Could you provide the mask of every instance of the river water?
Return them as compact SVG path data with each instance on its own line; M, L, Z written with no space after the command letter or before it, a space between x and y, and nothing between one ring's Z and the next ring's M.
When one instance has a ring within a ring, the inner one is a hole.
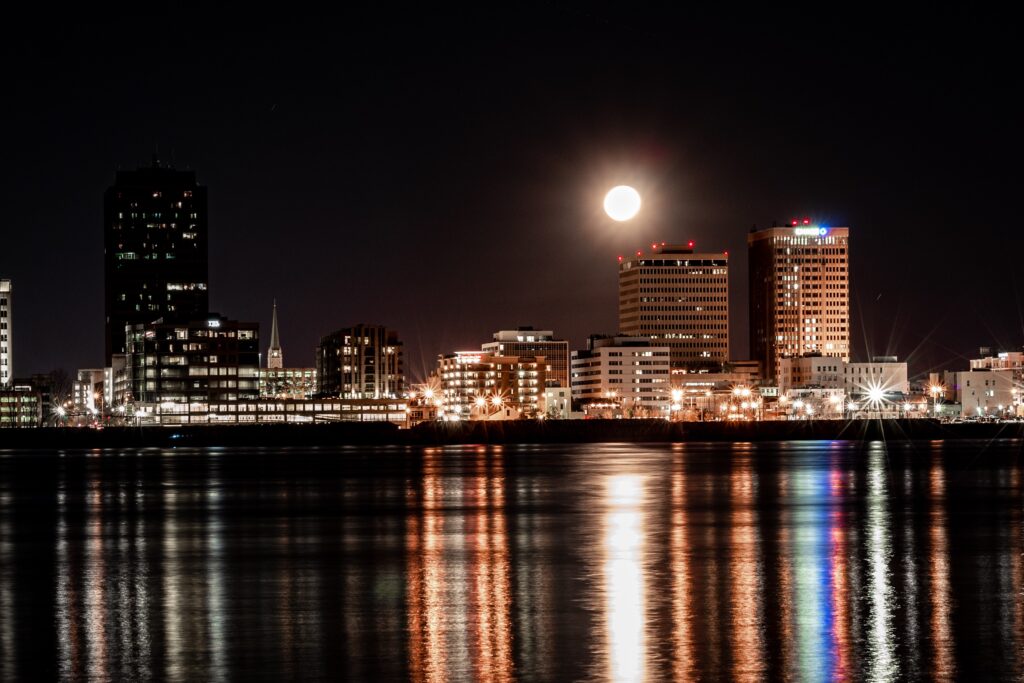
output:
M188 449L41 453L0 452L0 677L6 680L61 677L76 680L538 680L953 680L1024 679L1024 447L1019 441L912 443L813 442L649 445L623 444L375 449Z

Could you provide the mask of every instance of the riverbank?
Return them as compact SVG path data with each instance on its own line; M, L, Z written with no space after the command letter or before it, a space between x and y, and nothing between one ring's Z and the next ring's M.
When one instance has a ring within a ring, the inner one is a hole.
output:
M414 446L465 444L733 441L846 440L912 440L1024 438L1024 423L977 423L945 424L932 420L834 420L759 422L687 422L671 423L661 420L570 420L562 421L536 421L425 423L406 431L388 423L344 423L312 425L201 426L133 428L119 427L97 430L82 428L54 428L0 431L0 449L91 449L242 446L249 447L383 445Z

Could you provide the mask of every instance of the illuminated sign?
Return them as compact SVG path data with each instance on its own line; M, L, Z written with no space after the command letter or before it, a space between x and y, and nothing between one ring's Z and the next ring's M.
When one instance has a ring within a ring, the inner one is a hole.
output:
M812 237L825 236L828 234L828 228L822 227L798 227L793 229L796 236L814 236Z
M221 324L219 320L209 320L208 323L208 327L211 328L219 328Z

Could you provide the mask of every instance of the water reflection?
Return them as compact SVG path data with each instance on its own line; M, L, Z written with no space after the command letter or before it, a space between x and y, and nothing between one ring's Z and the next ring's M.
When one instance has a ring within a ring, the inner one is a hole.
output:
M421 500L414 494L409 496L413 512L407 520L406 547L409 565L407 571L409 632L409 663L411 678L416 681L447 681L446 646L444 635L445 605L443 599L444 584L443 545L442 484L439 473L442 455L440 449L426 449L423 458L422 495Z
M620 474L607 477L605 484L604 502L603 567L609 666L607 676L613 681L638 681L644 679L644 663L646 654L644 570L643 565L644 539L644 490L646 478L638 474Z
M775 680L1019 679L1024 673L1024 520L1020 443L910 445L838 443L682 445L669 446L467 447L409 451L260 453L155 451L104 455L0 456L0 675L1 679L130 680L319 679L338 676L347 680Z
M887 502L888 472L886 468L886 453L882 444L874 443L870 449L868 456L868 479L866 528L868 545L868 585L870 610L869 615L869 672L872 680L895 680L899 671L894 651L893 612L895 600L890 573L890 565L892 561L892 540Z
M935 653L935 658L932 673L937 680L955 680L954 654L951 630L950 603L951 596L950 585L949 552L946 530L945 487L945 472L940 458L936 457L932 462L929 477L931 503L929 533L930 546L929 559L929 577L931 584L931 639Z
M670 564L671 586L672 644L671 673L674 680L695 680L699 675L695 654L695 638L693 634L693 600L694 588L692 580L687 500L687 479L685 471L685 456L682 447L677 447L673 455L671 489Z
M828 510L827 506L828 486L828 472L823 468L806 468L792 476L793 515L793 543L792 547L794 574L793 582L796 630L795 646L797 671L802 679L819 679L834 668L830 659L832 652L829 641L833 620L832 605L829 599L831 588L828 572L829 567Z
M11 502L11 495L6 481L0 481L0 674L10 679L15 679L18 675L15 645L15 605L12 590L15 583L15 578L11 570L14 558L12 532L9 509Z
M475 510L473 568L475 631L474 673L477 681L506 681L512 678L510 603L510 571L505 509L505 481L503 460L499 457L491 461L483 448L477 452L476 467L471 485L467 487L470 508Z
M756 507L757 476L753 469L752 452L735 452L734 467L730 480L732 514L730 543L732 551L730 578L733 588L731 592L731 630L734 640L733 646L734 658L733 677L737 680L754 681L763 679L765 662L764 642L762 566Z

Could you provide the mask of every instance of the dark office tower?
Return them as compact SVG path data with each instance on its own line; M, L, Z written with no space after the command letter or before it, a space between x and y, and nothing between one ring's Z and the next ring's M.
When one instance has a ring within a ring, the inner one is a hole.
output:
M106 364L110 366L112 354L126 353L126 324L148 324L158 318L191 319L202 318L208 314L208 295L207 198L206 187L197 185L194 171L179 171L163 165L155 158L152 167L117 172L115 184L106 191L104 201Z

